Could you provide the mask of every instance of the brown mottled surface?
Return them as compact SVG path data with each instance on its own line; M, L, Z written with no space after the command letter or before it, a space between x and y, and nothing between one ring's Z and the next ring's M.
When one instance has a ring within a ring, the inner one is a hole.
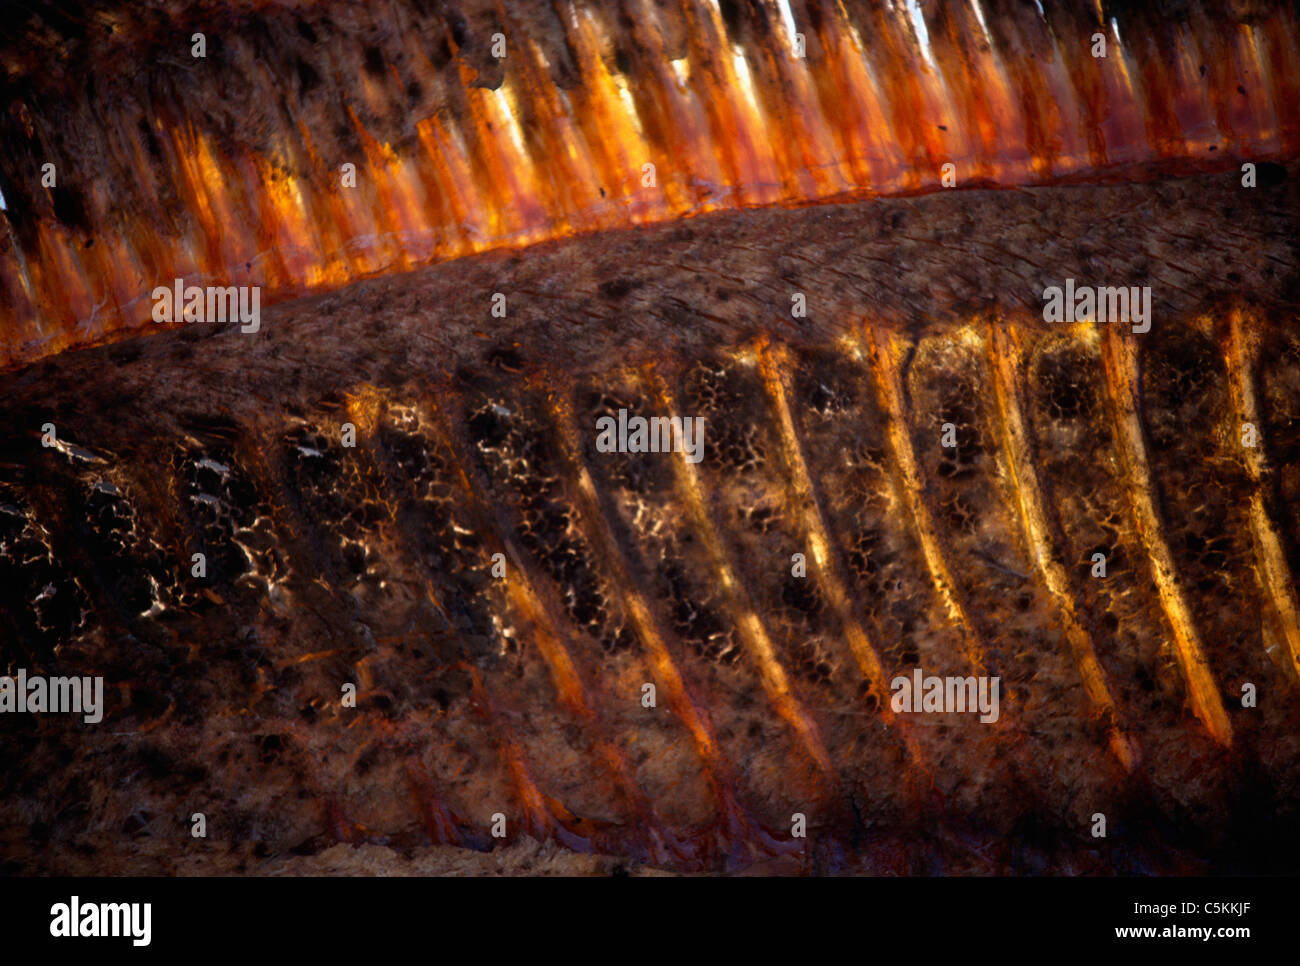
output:
M1238 299L1273 313L1292 310L1297 300L1296 220L1300 196L1295 170L1264 164L1259 189L1242 189L1239 170L1152 183L1004 190L957 190L908 199L879 199L866 203L712 214L667 225L607 232L512 252L497 252L354 284L346 291L264 309L261 335L200 325L28 367L13 379L11 399L34 398L61 379L80 388L75 399L90 405L130 396L159 403L167 413L192 407L202 386L231 413L255 412L268 385L291 386L308 397L366 382L388 385L417 374L436 381L462 366L501 368L501 354L519 358L512 368L542 367L580 373L608 359L646 361L679 352L689 354L770 332L795 344L826 345L864 317L892 326L941 330L976 310L1026 313L1041 319L1043 287L1071 278L1152 287L1153 316L1167 327L1198 311ZM790 318L791 293L808 295L808 318ZM491 316L491 294L508 294L507 318ZM176 367L186 378L168 381L154 375L159 366ZM111 381L84 379L116 362Z
M176 278L261 286L264 305L476 251L712 210L936 189L947 162L961 186L1046 184L1061 177L1141 177L1140 166L1285 161L1300 155L1300 79L1294 5L1283 0L1171 0L1107 6L1063 0L1028 10L1022 2L918 5L920 34L906 5L880 0L792 0L787 4L677 0L610 4L537 0L394 0L390 2L263 0L25 0L8 8L0 45L0 365L8 366L151 327L152 289ZM984 276L974 298L999 297L998 278L974 267L982 258L1000 262L1003 239L986 226L1006 220L973 204L940 243L964 242L967 277ZM1174 257L1194 272L1171 281L1233 280L1194 267L1201 222L1182 238L1154 238L1150 257ZM923 243L887 272L942 297L946 281L925 272L934 253ZM1078 218L1004 199L1048 238ZM1115 235L1098 221L1096 243L1073 252L1080 261L1104 262ZM783 252L791 261L775 275L801 275L800 257L818 258L816 246ZM1110 57L1092 56L1088 39L1098 30L1111 39ZM1129 210L1114 227L1141 232L1146 213ZM891 221L886 246L924 227ZM1027 231L1010 244L1036 265ZM205 57L190 53L194 33L205 36ZM356 185L341 183L344 164L356 164ZM795 58L786 23L806 41ZM641 182L647 162L657 171L654 185Z
M612 232L370 281L266 311L258 335L196 327L55 358L7 375L0 407L0 645L8 668L105 675L107 710L99 726L56 715L0 720L0 853L11 873L92 872L538 871L488 847L492 813L507 815L511 842L525 832L616 859L544 859L555 870L609 874L609 861L687 870L975 872L1295 871L1300 744L1295 687L1271 628L1243 514L1253 488L1233 447L1222 342L1226 308L1240 304L1261 347L1257 371L1270 508L1294 573L1300 571L1300 347L1295 332L1297 172L1263 168L1261 188L1246 191L1233 171L1145 185L950 192L913 200L712 215L658 228ZM809 546L769 390L745 348L761 335L788 349L789 404L850 602L887 673L967 673L960 633L946 616L897 495L879 384L850 337L861 319L907 343L908 432L956 590L1004 688L1001 722L991 728L959 714L886 723L851 656L822 574L790 578L790 555ZM1039 322L1043 287L1070 277L1093 284L1152 285L1154 328L1138 344L1151 471L1169 542L1234 730L1232 748L1216 747L1192 713L1120 477L1096 344ZM1123 722L1143 756L1130 775L1113 758L1009 500L982 337L985 315L1006 316L1027 343L1025 417L1058 548ZM660 377L682 413L707 416L706 456L698 468L706 514L835 770L819 778L797 732L767 699L762 672L666 457L596 454L594 419L620 407L657 414L653 380ZM702 756L630 610L642 599L716 744L717 760ZM583 693L566 701L557 651L568 653ZM1089 578L1089 556L1100 547L1112 561L1105 583ZM808 841L789 842L790 814L808 815ZM194 811L207 814L209 843L187 837ZM78 450L41 448L43 422ZM357 709L338 706L343 682L361 685ZM942 422L958 426L957 451L937 445ZM1240 708L1241 682L1259 686L1259 708ZM793 291L808 295L808 319L789 318ZM190 577L190 554L207 553L207 580ZM658 708L640 706L641 684L658 682ZM1109 816L1106 841L1088 834L1095 811ZM508 294L508 317L489 316L494 291ZM505 582L490 577L494 552L510 561ZM341 423L357 425L357 447L340 446Z

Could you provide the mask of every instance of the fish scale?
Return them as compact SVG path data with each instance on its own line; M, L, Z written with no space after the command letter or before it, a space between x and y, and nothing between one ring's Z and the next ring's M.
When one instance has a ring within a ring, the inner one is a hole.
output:
M1300 349L1285 323L1287 282L1262 265L1293 265L1294 180L1245 199L1230 172L1144 185L973 192L818 209L741 213L547 244L528 256L492 253L269 309L259 335L199 327L55 357L14 373L5 397L6 572L6 665L106 677L105 726L82 733L56 716L15 720L1 739L22 768L6 778L7 851L24 870L68 868L56 856L90 833L114 839L136 811L163 817L183 850L188 810L205 810L214 848L308 855L335 841L489 848L496 814L509 831L679 870L737 868L795 853L823 868L1002 871L1067 861L1075 868L1214 869L1262 800L1284 809L1296 785L1293 649L1296 399ZM1243 266L1235 298L1165 291L1148 242L1112 243L1110 271L1155 289L1152 330L1045 322L1022 305L1042 295L1032 278L1070 274L1095 222L1142 216L1150 237L1177 237L1231 203L1232 230L1207 234L1197 258ZM927 675L998 674L1004 687L1000 720L896 712L890 682L920 666ZM897 223L921 241L979 221L1010 257L972 269L962 246L913 243L947 289L920 296L873 274ZM687 474L682 454L598 452L596 420L617 413L704 415L704 459ZM568 272L568 292L534 302L516 293L499 339L474 338L493 294ZM24 852L20 816L90 796L96 807L49 823L59 849ZM831 220L858 240L842 258L795 263L780 255ZM53 638L37 594L45 581L78 597ZM1096 810L1118 825L1120 841L1100 858L1087 827ZM985 271L1005 284L1005 303L971 301ZM791 283L812 294L808 320L787 319ZM1261 449L1244 453L1236 431L1251 405ZM719 296L718 276L749 280L743 294ZM41 447L39 427L49 420L67 446ZM1045 239L1052 210L1065 222L1064 245ZM681 314L698 296L711 318L698 325ZM191 576L193 552L209 553L206 579ZM1264 697L1254 710L1240 707L1246 681ZM790 838L794 814L805 815L809 840ZM1098 547L1109 562L1104 580L1090 575ZM1268 867L1268 857L1250 852L1233 867ZM792 554L805 553L808 577L792 577ZM707 244L717 273L693 270ZM956 451L940 444L944 423L956 426ZM356 708L340 703L343 684L357 685ZM58 778L31 782L61 754Z
M112 30L24 6L28 44L4 46L10 91L0 127L0 330L7 367L0 399L0 661L9 673L104 677L104 721L14 713L1 721L0 854L15 873L265 872L348 868L332 845L370 845L391 864L430 848L439 869L506 869L526 837L551 843L559 867L886 873L1166 873L1295 871L1300 730L1293 699L1300 667L1300 344L1296 337L1296 24L1289 4L1177 4L1107 11L1056 4L710 3L405 5L251 5L230 23L160 0ZM262 285L261 325L150 322L153 284ZM670 452L606 452L597 442L602 417L702 417L703 459ZM1047 291L1076 285L1150 288L1150 324L1048 321ZM998 678L997 720L955 711L917 713L896 700L916 676ZM58 188L32 187L46 158L57 160ZM204 28L210 57L189 57L190 34ZM357 165L356 191L338 183L344 161ZM206 815L208 838L189 837L194 812Z

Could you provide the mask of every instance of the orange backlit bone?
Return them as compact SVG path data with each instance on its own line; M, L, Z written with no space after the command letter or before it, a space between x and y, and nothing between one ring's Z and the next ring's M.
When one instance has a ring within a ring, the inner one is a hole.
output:
M1288 157L1300 146L1300 47L1294 9L1284 3L1246 23L1193 3L1185 23L1156 22L1140 12L1102 22L1094 10L997 17L976 1L925 6L845 4L839 0L765 0L728 19L714 0L683 0L675 7L634 0L619 13L595 3L566 0L556 8L554 33L535 32L535 19L501 13L508 50L495 87L451 41L452 68L440 72L430 61L436 25L385 24L384 70L368 72L343 54L350 35L319 45L314 76L331 91L331 124L311 123L298 82L259 60L257 46L234 27L225 32L226 70L239 70L279 124L256 138L222 131L185 99L81 102L82 114L105 113L103 131L87 131L81 155L53 156L63 185L77 191L87 223L75 227L56 218L52 192L35 186L49 144L69 145L67 114L46 116L14 95L0 161L10 182L31 185L22 217L10 208L0 239L0 329L8 365L151 328L149 291L178 277L190 284L259 285L267 303L493 248L519 247L583 232L674 219L714 210L934 189L950 163L958 185L1024 185L1090 174L1140 176L1143 165ZM406 116L413 84L441 85L439 109ZM176 86L220 84L204 60L194 62ZM253 4L273 28L291 31L288 6ZM372 131L384 117L410 136L396 139ZM6 65L11 75L38 72L33 61ZM343 187L342 165L355 164L356 187ZM1091 54L1096 33L1106 39L1106 57Z

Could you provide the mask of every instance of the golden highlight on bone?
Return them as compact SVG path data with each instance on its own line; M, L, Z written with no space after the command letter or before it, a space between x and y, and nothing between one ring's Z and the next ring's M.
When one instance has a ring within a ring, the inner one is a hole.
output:
M674 455L672 462L677 493L712 563L713 572L718 578L723 599L732 623L739 629L769 697L778 712L799 736L805 750L823 778L832 785L837 781L835 770L815 722L803 707L791 684L774 644L745 587L737 578L722 536L714 525L713 518L707 506L704 485L693 463ZM680 412L665 381L657 373L651 372L644 377L656 401L667 413Z
M575 503L584 523L583 531L592 536L605 564L610 568L616 585L621 588L628 614L643 646L658 683L666 695L673 711L690 733L710 787L718 799L719 816L735 816L739 811L734 800L735 782L725 759L720 753L707 715L694 698L666 643L667 637L653 613L651 605L636 587L625 556L627 551L615 537L586 463L582 458L578 432L571 408L552 399L551 415L558 445L576 481Z
M502 550L508 562L506 593L514 606L527 622L533 642L547 667L560 700L570 715L579 721L590 737L594 750L610 774L617 778L621 794L632 809L641 815L647 813L649 807L632 774L631 764L603 734L598 713L591 708L583 682L565 641L565 633L552 608L546 605L535 586L538 581L504 526L498 526L493 546ZM482 505L466 468L470 463L458 444L442 410L435 408L432 422L437 438L451 456L462 499L486 520L491 520L493 515L490 509ZM516 749L510 755L519 757L520 767L524 761ZM548 820L560 818L546 811Z
M820 581L860 670L878 701L882 718L891 726L898 723L891 706L889 681L883 664L862 623L855 613L840 559L833 546L817 489L806 462L803 445L788 402L791 361L786 348L763 343L756 350L763 381L774 412L783 447L782 455L791 484L793 501L799 513L803 530L807 535ZM904 726L900 735L912 761L924 765L923 753L910 726Z
M964 655L976 675L983 675L986 663L985 650L969 617L957 583L948 566L940 536L926 496L927 490L910 435L910 415L903 382L907 347L901 339L886 332L879 332L869 323L864 323L867 357L881 413L886 423L890 452L891 478L894 500L905 512L920 545L935 592L950 622L962 636Z
M838 0L760 0L739 30L724 18L715 0L631 1L620 10L590 1L560 0L554 10L578 77L560 80L547 40L506 16L502 81L487 88L455 44L456 70L437 72L425 37L403 30L378 75L359 69L322 40L320 74L342 106L343 133L310 127L293 79L274 75L236 28L222 36L232 62L279 121L257 150L223 135L181 96L150 113L136 101L112 105L102 131L81 131L90 147L79 156L48 158L81 196L90 233L57 220L50 191L35 186L25 231L0 230L0 365L153 328L151 292L180 278L193 285L259 285L268 301L336 288L351 281L491 249L724 209L938 188L947 163L957 184L1022 185L1149 162L1280 158L1300 149L1300 31L1289 3L1247 23L1230 20L1212 3L1191 3L1184 23L1149 22L1136 13L1103 24L1091 10L993 16L977 1L922 5L914 16L904 4L849 5ZM407 75L443 87L440 110L408 120L413 136L398 144L370 133L361 117L389 117L414 99L393 60L399 55ZM31 170L6 170L9 180L37 186L44 147L71 140L34 107L18 103L31 142L7 152ZM175 83L216 83L197 59ZM356 187L342 185L343 164L356 165ZM387 15L374 11L350 15L377 24ZM1093 56L1094 34L1104 37L1106 57Z
M1256 557L1257 577L1267 605L1272 612L1269 616L1285 645L1286 659L1293 675L1300 675L1300 605L1297 601L1296 584L1287 562L1282 540L1267 506L1265 484L1269 471L1262 440L1253 440L1249 446L1243 438L1248 428L1258 435L1263 432L1256 398L1254 372L1257 349L1243 322L1240 309L1230 312L1224 354L1235 418L1228 428L1229 445L1241 447L1241 455L1253 486L1249 513Z
M1232 743L1232 728L1207 659L1161 524L1142 422L1140 380L1136 348L1112 327L1100 326L1104 376L1126 496L1173 636L1172 646L1186 683L1190 707L1212 737L1225 747Z
M1079 619L1077 601L1067 573L1054 552L1057 543L1047 516L1047 506L1038 477L1021 406L1023 353L1014 331L1006 330L996 321L989 321L987 347L995 399L1001 455L1015 513L1022 523L1026 545L1039 573L1052 596L1061 615L1063 630L1090 701L1106 723L1110 748L1127 771L1132 771L1138 760L1138 750L1119 723L1119 715L1089 634Z

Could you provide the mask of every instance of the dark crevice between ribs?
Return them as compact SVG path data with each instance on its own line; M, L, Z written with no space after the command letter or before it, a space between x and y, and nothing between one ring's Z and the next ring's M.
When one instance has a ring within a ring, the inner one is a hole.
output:
M508 814L511 832L553 836L569 847L679 869L735 869L760 860L812 871L1278 871L1295 865L1295 676L1257 568L1251 482L1236 445L1225 328L1234 310L1258 346L1253 372L1267 472L1258 486L1293 576L1300 542L1300 353L1295 336L1294 169L1284 181L1245 191L1231 172L1145 185L979 192L804 210L731 213L477 257L272 308L257 336L192 328L47 359L11 374L4 400L0 508L5 666L106 676L105 723L86 729L61 716L25 717L0 738L10 769L0 798L10 870L256 868L343 842L412 850L432 843L489 849L492 813ZM1194 714L1120 463L1101 350L1085 331L1041 323L1041 289L1066 277L1153 287L1153 331L1121 335L1138 349L1142 414L1155 506L1234 737L1225 748ZM884 718L833 610L831 573L791 578L790 557L811 541L762 358L784 359L791 418L850 606L886 673L966 673L972 643L1006 683L1001 726ZM670 462L660 456L597 452L595 419L619 411L661 416L663 392L685 414L708 417L699 491L720 546L835 769L828 782L773 701ZM1020 403L1054 546L1117 710L1113 723L1092 706L1009 493L988 344L990 319L1024 341ZM897 440L910 444L969 629L953 625L897 490ZM907 346L899 435L894 436L866 336ZM1106 735L1118 722L1142 751L1132 773L1113 757ZM185 835L197 802L212 813L211 842L196 846ZM480 334L492 291L515 293L491 337ZM788 840L791 813L809 814L807 850ZM1093 810L1112 818L1105 846L1086 833ZM790 318L791 291L809 295L808 319ZM357 709L339 708L342 683L359 684ZM1259 708L1240 709L1242 682L1258 686ZM937 445L943 422L957 427L956 451ZM639 704L646 681L659 686L655 712ZM207 580L190 576L196 551L207 554ZM1089 575L1095 552L1109 561L1104 582ZM495 552L507 556L505 582L490 573ZM39 445L48 420L65 448ZM356 426L357 446L342 446L342 423Z

